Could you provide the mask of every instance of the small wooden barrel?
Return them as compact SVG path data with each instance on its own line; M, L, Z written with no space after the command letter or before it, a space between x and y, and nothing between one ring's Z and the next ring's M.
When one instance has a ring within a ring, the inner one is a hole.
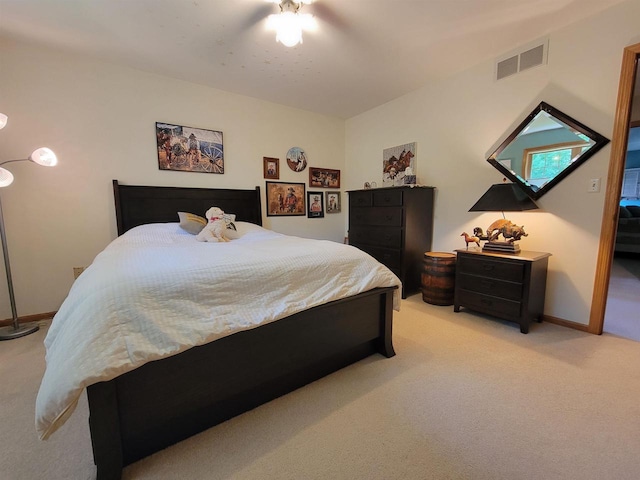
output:
M455 267L456 259L456 255L452 253L436 252L426 252L424 255L423 268L421 275L421 287L423 301L431 304L444 306L453 305L454 301Z

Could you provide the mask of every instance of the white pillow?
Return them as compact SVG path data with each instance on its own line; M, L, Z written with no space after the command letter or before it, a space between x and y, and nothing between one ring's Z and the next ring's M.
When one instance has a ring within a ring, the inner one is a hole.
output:
M253 223L245 222L237 221L239 222L234 222L237 231L238 237L243 236L248 233L264 231L267 230L260 226Z
M227 222L227 227L225 231L225 235L228 239L232 240L236 239L240 237L240 235L237 230L236 225L232 222Z

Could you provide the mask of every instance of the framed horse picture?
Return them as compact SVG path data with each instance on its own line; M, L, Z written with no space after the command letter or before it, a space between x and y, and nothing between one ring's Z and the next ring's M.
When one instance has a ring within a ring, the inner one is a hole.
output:
M411 176L415 175L416 151L416 142L401 145L383 150L383 187L394 186L399 186L408 183L415 183L415 178L412 178L410 182L405 182L405 175Z
M224 173L223 137L222 131L208 130L165 123L156 122L156 133L158 162L160 170L172 170L220 174Z

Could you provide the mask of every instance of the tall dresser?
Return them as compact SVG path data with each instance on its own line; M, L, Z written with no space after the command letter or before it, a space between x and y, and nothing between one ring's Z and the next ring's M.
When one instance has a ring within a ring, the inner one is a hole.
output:
M402 298L419 291L421 284L421 275L424 253L431 250L433 226L434 187L410 186L380 188L348 191L349 197L349 243L366 252L385 265L397 275L403 284Z

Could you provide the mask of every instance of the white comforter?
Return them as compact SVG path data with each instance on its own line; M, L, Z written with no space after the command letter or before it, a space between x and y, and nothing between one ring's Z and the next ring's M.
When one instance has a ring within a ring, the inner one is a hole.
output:
M378 287L401 286L398 278L387 268L356 248L334 242L313 240L279 234L248 223L237 222L240 237L227 243L202 243L180 229L177 223L146 225L134 228L111 243L77 279L55 317L45 340L47 366L36 401L36 428L41 439L45 439L61 426L73 411L84 388L96 382L109 380L153 360L168 356L242 330L250 329L312 307ZM400 288L394 293L394 309L399 310L400 294Z

